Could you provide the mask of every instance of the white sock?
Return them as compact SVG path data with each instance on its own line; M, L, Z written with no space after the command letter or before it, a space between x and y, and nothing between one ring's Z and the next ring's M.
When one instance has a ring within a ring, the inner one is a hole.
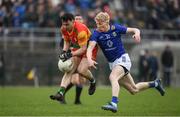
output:
M155 87L159 86L158 85L158 82L155 81Z

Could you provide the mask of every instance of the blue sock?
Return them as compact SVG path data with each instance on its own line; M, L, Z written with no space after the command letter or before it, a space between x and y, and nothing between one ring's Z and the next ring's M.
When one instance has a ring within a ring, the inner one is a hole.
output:
M113 96L112 98L112 102L117 104L118 102L118 97Z

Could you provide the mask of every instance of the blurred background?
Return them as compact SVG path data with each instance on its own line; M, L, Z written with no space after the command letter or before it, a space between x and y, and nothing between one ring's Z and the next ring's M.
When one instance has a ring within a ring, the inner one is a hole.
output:
M69 12L75 15L82 15L85 21L85 24L91 29L95 28L95 23L93 19L98 11L105 11L110 14L112 23L118 23L130 27L135 27L141 29L142 40L141 44L135 44L131 36L123 36L123 40L125 47L131 58L133 65L131 69L131 72L135 78L135 81L142 81L153 80L157 77L162 78L164 87L180 87L180 41L180 0L0 0L0 80L1 86L54 86L59 84L63 74L59 71L57 66L58 60L58 55L61 51L60 44L61 40L61 35L59 31L60 23L60 16L65 12ZM98 64L98 70L94 70L93 72L97 80L98 85L110 85L108 77L110 72L108 65L101 51L99 51L97 60Z

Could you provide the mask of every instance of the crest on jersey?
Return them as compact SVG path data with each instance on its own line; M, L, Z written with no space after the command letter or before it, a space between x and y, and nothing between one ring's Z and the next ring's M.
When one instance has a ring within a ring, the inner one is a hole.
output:
M117 35L117 34L118 33L114 32L112 33L115 38Z
M111 27L111 30L115 30L115 26L113 24Z

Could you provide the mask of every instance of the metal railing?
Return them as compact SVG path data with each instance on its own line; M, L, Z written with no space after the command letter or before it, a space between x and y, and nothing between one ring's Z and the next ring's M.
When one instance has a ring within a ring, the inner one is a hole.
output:
M14 46L17 43L27 43L22 46L26 46L26 50L27 49L32 52L35 50L37 51L37 50L41 48L36 47L40 44L40 43L46 45L50 44L53 45L55 44L55 46L48 46L47 50L48 49L55 49L59 48L59 44L61 40L61 37L60 32L58 28L32 28L28 29L18 28L7 28L0 32L0 48L6 51L10 48L13 43L14 43ZM150 41L154 40L163 41L167 40L176 41L180 40L180 30L152 30L142 29L141 32L142 42L145 41ZM124 42L127 43L134 43L133 39L132 39L131 35L123 35L122 37ZM23 45L19 46L20 47Z

